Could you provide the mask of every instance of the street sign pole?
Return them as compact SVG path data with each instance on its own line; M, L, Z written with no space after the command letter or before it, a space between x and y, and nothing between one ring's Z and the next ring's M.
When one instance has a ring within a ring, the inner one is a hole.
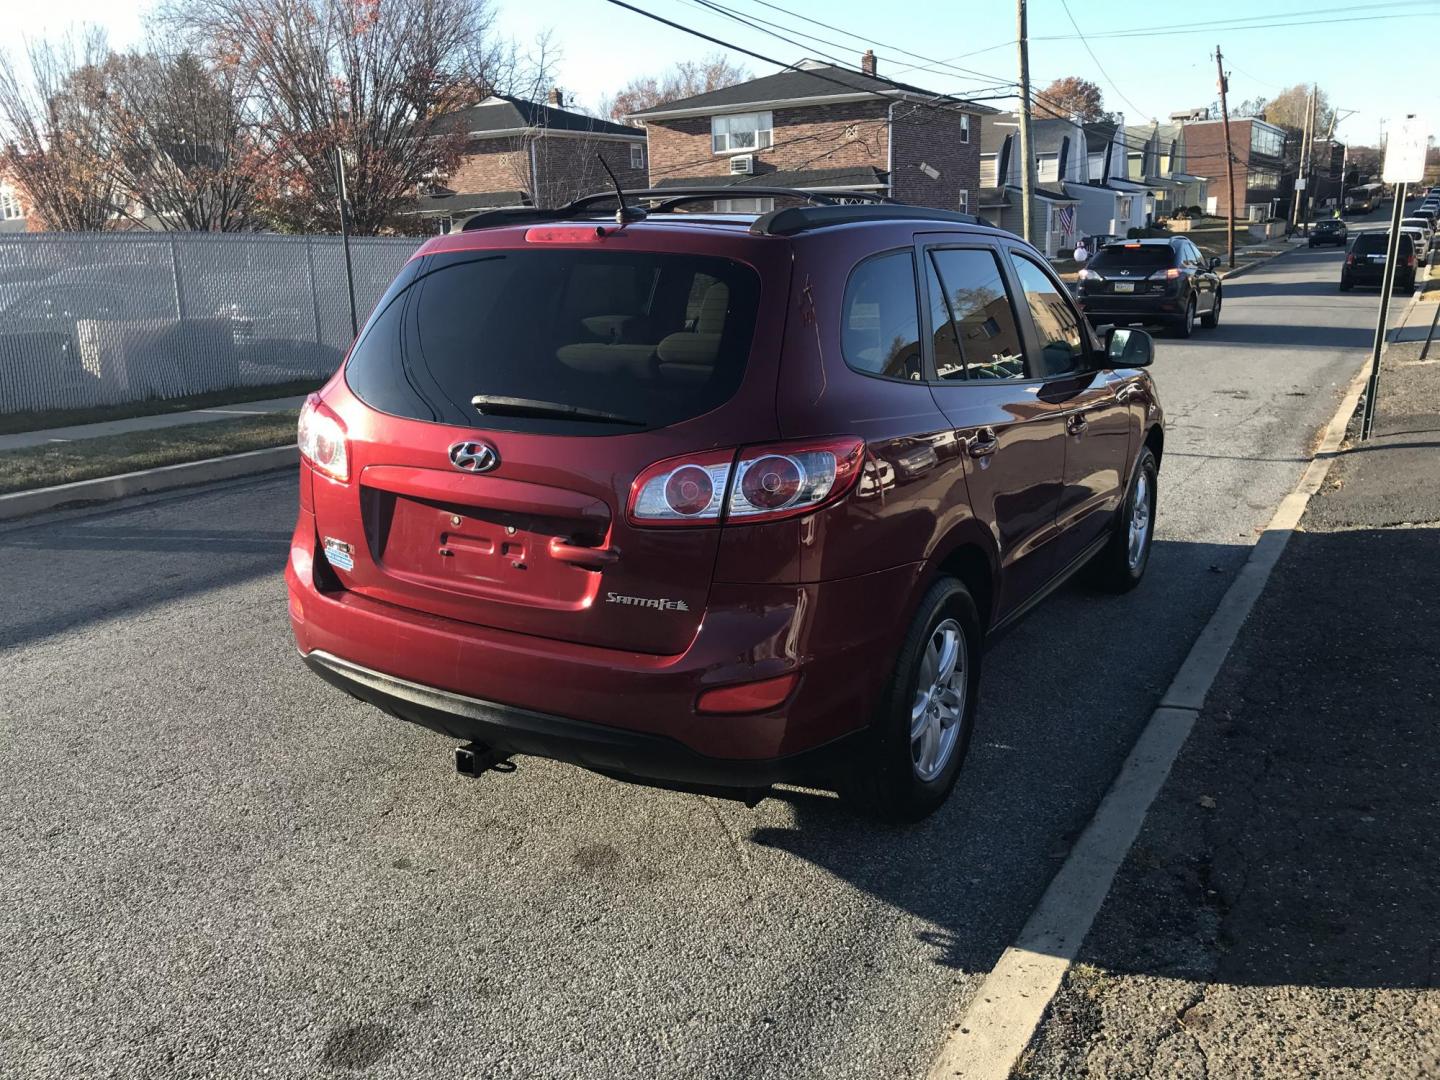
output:
M1399 253L1400 227L1403 216L1408 184L1420 181L1423 176L1428 143L1426 126L1414 115L1410 113L1399 123L1386 141L1381 180L1394 185L1394 202L1383 277L1381 299L1373 345L1360 434L1361 440L1368 440L1372 436L1380 379L1380 363L1386 335L1390 297L1394 287Z
M1387 245L1385 268L1382 279L1382 288L1378 318L1372 348L1371 363L1365 398L1360 437L1363 442L1371 437L1380 378L1380 361L1386 335L1390 297L1394 287L1399 251L1400 225L1404 212L1407 184L1402 181L1396 184L1393 213Z

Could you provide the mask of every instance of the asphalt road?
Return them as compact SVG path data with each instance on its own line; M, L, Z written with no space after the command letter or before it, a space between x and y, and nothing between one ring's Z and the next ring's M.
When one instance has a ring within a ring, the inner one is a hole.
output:
M292 651L280 570L295 506L294 480L278 477L0 533L0 1075L17 1077L366 1075L380 1077L898 1077L922 1074L948 1026L1029 912L1274 507L1299 477L1308 448L1364 356L1376 295L1336 292L1340 253L1298 251L1229 284L1221 328L1161 343L1155 370L1170 420L1155 550L1145 585L1122 599L1064 589L989 655L976 747L946 810L916 829L883 829L848 815L833 799L798 793L747 810L739 804L633 787L537 759L475 781L455 776L447 740L389 719L309 676Z

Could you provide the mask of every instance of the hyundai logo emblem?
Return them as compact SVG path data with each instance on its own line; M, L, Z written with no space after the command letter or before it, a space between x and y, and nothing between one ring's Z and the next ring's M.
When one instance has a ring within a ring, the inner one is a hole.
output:
M497 451L486 442L458 442L449 447L449 458L455 467L463 471L478 473L491 471L499 465L500 461Z

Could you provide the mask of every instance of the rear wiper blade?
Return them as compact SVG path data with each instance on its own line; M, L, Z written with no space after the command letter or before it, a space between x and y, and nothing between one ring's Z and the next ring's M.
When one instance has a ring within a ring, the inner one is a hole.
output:
M647 426L645 422L608 412L559 403L526 398L480 395L471 398L471 404L483 415L501 415L580 420L589 420L640 427Z

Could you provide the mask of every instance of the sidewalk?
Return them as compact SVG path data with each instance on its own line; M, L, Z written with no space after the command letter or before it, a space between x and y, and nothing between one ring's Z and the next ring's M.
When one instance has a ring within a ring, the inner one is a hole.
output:
M1387 352L1374 440L1348 448L1311 504L1241 636L1081 951L1017 1072L1022 1077L1440 1077L1440 638L1440 362L1417 363L1419 344L1404 343Z
M218 406L190 411L141 416L89 424L0 435L0 452L32 447L206 422L230 420L279 412L299 410L305 400L304 396L299 396Z

